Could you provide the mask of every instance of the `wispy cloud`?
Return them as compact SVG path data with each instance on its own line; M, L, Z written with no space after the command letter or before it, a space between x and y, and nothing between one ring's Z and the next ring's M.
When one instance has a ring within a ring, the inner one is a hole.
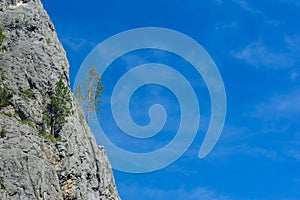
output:
M293 148L287 148L286 153L286 155L292 158L300 161L300 150Z
M145 199L143 198L149 199L164 200L168 199L177 200L200 200L198 199L205 200L228 200L233 199L225 195L219 193L215 191L208 189L204 187L200 187L193 189L189 190L183 187L177 189L171 190L163 190L161 189L148 187L148 188L136 186L136 185L131 186L127 185L122 185L118 187L120 187L122 191L126 191L126 197L129 199L136 199L137 197L140 199ZM140 191L143 191L143 196L138 196L141 195Z
M281 2L289 4L296 6L300 6L300 4L299 0L280 0Z
M227 30L234 29L238 27L238 23L236 22L231 22L229 23L217 23L215 26L215 30L218 31L222 31Z
M261 103L257 105L253 114L254 117L260 118L266 120L276 120L284 118L297 121L300 115L300 107L298 106L300 101L300 88L296 88L298 89L293 90L286 94L279 94L272 97L268 100L265 102Z
M61 42L65 45L66 45L72 49L74 51L78 51L83 48L87 46L92 47L96 45L96 44L90 42L85 39L81 38L78 38L65 36L61 38Z
M228 158L229 156L233 156L237 155L245 157L246 156L257 158L264 158L270 160L276 160L280 159L278 154L279 153L273 150L257 146L253 146L246 144L242 143L240 144L227 146L217 147L216 150L213 151L212 156L211 155L212 160L219 159L220 157L224 158Z
M233 0L234 4L235 3L245 10L252 13L257 14L262 14L262 11L259 10L252 7L248 4L249 3L243 0Z
M232 55L237 58L243 60L247 63L253 66L257 67L276 68L289 67L295 64L295 60L292 52L278 52L274 51L266 46L263 42L264 41L260 40L251 43L245 47L241 50L236 52L232 52Z
M242 156L255 157L278 161L294 159L296 160L300 160L300 152L299 147L300 143L299 136L299 132L291 130L290 127L299 127L300 107L298 105L300 101L300 87L299 87L284 94L278 94L271 97L264 102L258 104L254 107L253 112L244 114L243 116L250 121L257 118L261 123L256 127L251 127L251 126L242 128L234 127L225 128L219 143L211 154L210 158L213 160L223 158L225 159L234 155ZM271 137L267 144L256 144L252 142L261 137Z
M286 36L284 39L286 45L289 50L298 54L296 55L300 55L297 53L300 53L300 35L294 35L290 36Z

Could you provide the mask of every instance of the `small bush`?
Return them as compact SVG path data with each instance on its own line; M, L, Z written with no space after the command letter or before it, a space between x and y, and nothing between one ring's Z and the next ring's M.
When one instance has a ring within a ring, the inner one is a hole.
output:
M22 93L26 95L30 98L34 97L33 96L32 92L30 90L26 89L27 90L23 90Z
M1 73L1 78L2 80L6 80L6 78L5 74Z
M12 117L14 116L10 113L5 112L1 112L0 114L2 114L8 117Z
M109 193L112 194L114 193L114 190L111 184L109 184L108 187Z
M38 135L43 137L44 137L44 138L49 140L54 143L55 142L61 142L62 140L60 136L59 137L55 137L50 133L45 131L43 132L42 132Z
M5 88L0 86L0 108L5 107L9 105L9 101L10 97L9 93Z
M28 120L24 119L20 121L22 124L26 124L30 127L32 128L36 128L35 125L36 124Z
M2 31L2 27L0 25L0 45L1 47L4 41L5 37L5 36Z
M4 68L0 67L0 71L1 75L0 75L2 80L4 80L2 81L6 80L6 77L4 73L3 74L3 69Z
M5 128L7 126L3 126L0 132L0 137L2 138L6 137L7 131Z
M44 116L44 120L49 127L51 124L51 118L49 113L45 113Z
M51 40L50 38L46 38L46 42L48 46L49 44L50 46Z

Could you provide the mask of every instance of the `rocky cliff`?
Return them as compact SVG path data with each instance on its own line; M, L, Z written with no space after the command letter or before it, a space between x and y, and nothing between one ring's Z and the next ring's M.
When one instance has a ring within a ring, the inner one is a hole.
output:
M59 80L63 85L69 86L68 72L69 65L63 48L57 37L55 29L47 14L39 0L0 0L0 23L2 39L0 46L0 151L0 200L11 199L25 200L29 199L42 200L77 199L84 200L91 199L119 199L110 164L105 154L103 147L98 147L92 134L84 119L82 112L71 94L65 105L69 110L68 114L64 116L60 123L53 123L53 99L60 96L56 89Z

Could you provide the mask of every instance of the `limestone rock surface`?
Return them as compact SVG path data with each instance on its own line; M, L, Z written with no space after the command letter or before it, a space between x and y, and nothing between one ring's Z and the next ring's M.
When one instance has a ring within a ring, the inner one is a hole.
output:
M7 200L69 200L73 199L86 200L116 200L120 199L116 187L111 167L108 159L103 148L98 146L93 135L85 122L81 109L76 102L73 96L69 102L71 114L66 117L66 121L59 129L59 138L52 138L47 135L51 129L47 123L47 117L48 107L56 84L61 78L65 84L69 86L69 66L64 49L59 41L54 27L40 0L0 0L0 26L5 37L3 42L0 46L0 93L1 97L0 110L0 200Z

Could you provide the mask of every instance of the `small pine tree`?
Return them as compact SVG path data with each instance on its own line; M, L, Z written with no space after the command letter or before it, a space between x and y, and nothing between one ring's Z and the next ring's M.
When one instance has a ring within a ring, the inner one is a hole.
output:
M61 78L56 84L55 89L55 95L52 96L50 104L50 118L51 132L54 137L58 137L58 133L62 126L66 121L66 117L70 115L71 113L71 107L70 102L71 100L69 88L65 85Z
M104 88L101 83L101 79L99 75L94 67L90 67L92 68L88 71L88 74L84 81L83 85L85 90L83 90L81 85L77 85L74 92L76 98L84 110L86 122L88 123L90 119L90 116L93 111L98 112L101 110L98 106L101 102L100 98L102 97L101 92L102 92Z
M2 28L0 25L0 47L4 41L5 36L4 36L2 32Z

